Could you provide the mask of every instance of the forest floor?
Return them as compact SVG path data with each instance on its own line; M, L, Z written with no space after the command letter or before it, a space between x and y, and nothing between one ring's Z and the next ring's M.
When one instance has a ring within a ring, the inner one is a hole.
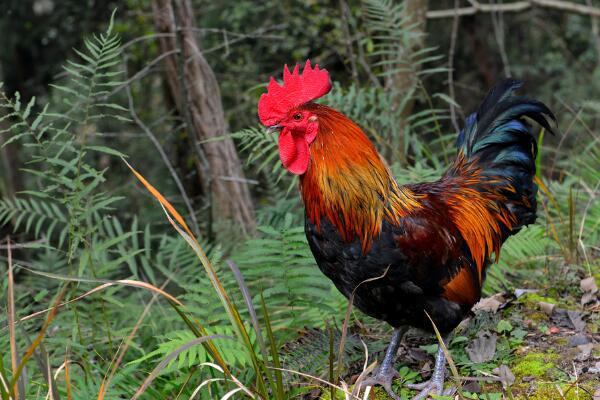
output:
M600 277L583 279L575 273L567 271L544 277L540 287L530 280L528 289L519 289L485 298L474 309L474 315L459 326L449 347L461 384L461 393L450 397L439 396L435 399L482 399L489 400L512 399L553 400L600 400L600 306L597 283ZM393 384L395 392L405 399L411 399L416 393L406 388L404 384L424 381L430 377L436 345L435 339L420 332L409 331L402 341L396 363L400 376ZM355 336L369 343L369 362L382 359L389 333L370 323L366 326L352 327L349 339ZM352 359L348 375L341 378L351 384L355 383L364 366L364 349L363 355ZM384 400L389 398L383 389L376 387L371 391L370 400ZM448 368L446 385L456 384L457 380ZM316 393L314 398L329 399L328 393Z

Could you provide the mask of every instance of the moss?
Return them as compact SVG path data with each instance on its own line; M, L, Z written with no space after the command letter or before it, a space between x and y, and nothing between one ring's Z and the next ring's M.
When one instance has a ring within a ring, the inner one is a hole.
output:
M372 391L369 397L369 400L389 400L390 398L386 391L383 388L379 387L375 387Z
M555 368L555 364L551 361L558 359L558 354L548 353L547 354L541 353L531 353L526 355L521 359L517 361L512 370L516 377L521 378L525 376L544 377L549 370Z
M378 386L374 386L371 390L369 397L369 400L389 400L390 398L385 390ZM323 390L319 398L321 400L331 400L330 390ZM343 392L339 391L335 391L335 400L344 400L345 396ZM351 392L354 388L354 384L347 389Z
M515 400L592 400L592 397L585 391L581 390L577 391L568 384L559 384L550 382L548 383L536 383L534 391L529 394L529 385L520 385L513 387L513 392ZM562 393L558 390L557 386L559 386ZM517 391L522 393L517 394Z
M554 340L554 345L562 346L566 346L568 343L568 338L564 337L559 337Z
M526 293L518 299L518 302L523 304L526 303L531 303L536 305L536 307L539 302L544 302L554 304L558 304L558 301L556 299L549 297L543 297L536 293Z
M546 313L536 311L527 315L528 318L532 321L538 323L550 320Z

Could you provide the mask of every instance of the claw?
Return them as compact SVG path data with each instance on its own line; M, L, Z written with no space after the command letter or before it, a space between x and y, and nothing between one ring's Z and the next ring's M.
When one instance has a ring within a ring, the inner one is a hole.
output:
M393 363L401 338L405 331L405 328L396 328L383 360L376 373L359 384L360 388L378 385L383 387L391 398L395 400L401 400L399 396L394 393L392 389L392 383L395 378L399 377L399 373L393 368Z
M421 391L412 400L425 400L431 395L452 395L456 389L454 388L450 388L444 391L445 361L445 355L441 347L438 346L438 349L434 371L430 380L419 384L407 384L406 386L411 389Z
M387 393L392 399L397 400L402 400L398 395L396 395L392 389L392 383L395 378L399 377L399 373L394 369L390 369L386 371L378 371L375 375L368 378L359 384L361 388L372 386L379 385L385 389Z
M444 384L443 380L432 380L434 379L418 384L407 384L406 387L414 390L418 390L421 392L415 396L412 400L424 400L428 398L433 395L438 395L449 396L455 393L456 388L451 388L444 390L443 385Z

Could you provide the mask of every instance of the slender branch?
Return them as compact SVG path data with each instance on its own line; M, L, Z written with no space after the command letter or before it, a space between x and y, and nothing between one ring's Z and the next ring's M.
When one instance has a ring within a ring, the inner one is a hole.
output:
M446 18L453 17L457 13L459 16L472 15L483 12L517 12L526 10L535 6L546 8L550 8L595 17L600 17L600 8L589 5L584 5L562 0L527 0L504 4L482 4L477 1L471 0L471 7L465 7L457 9L431 10L427 12L427 18L432 19Z
M139 117L136 111L130 85L126 85L125 87L129 103L129 108L131 116L135 123L141 128L151 141L156 148L174 181L181 195L190 216L192 227L196 235L199 235L199 225L191 202L185 190L181 181L178 176L167 155L154 134L143 122ZM125 60L123 65L127 66L127 61Z
M108 94L100 99L105 100L109 98L124 89L128 86L133 82L142 78L150 73L154 66L164 59L172 55L172 54L176 54L181 50L176 49L161 54L147 64L139 71L119 85Z
M510 66L506 50L504 37L504 33L503 12L492 12L491 16L494 34L498 45L501 58L503 64L504 74L506 78L511 77L511 73ZM495 2L495 0L490 1Z

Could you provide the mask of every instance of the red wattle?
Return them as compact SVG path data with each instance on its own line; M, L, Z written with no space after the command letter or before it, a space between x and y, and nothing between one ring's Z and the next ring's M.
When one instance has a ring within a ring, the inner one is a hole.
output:
M297 175L301 175L305 173L308 167L310 158L308 144L303 133L296 133L285 127L280 133L278 142L280 159L284 167L289 171Z

